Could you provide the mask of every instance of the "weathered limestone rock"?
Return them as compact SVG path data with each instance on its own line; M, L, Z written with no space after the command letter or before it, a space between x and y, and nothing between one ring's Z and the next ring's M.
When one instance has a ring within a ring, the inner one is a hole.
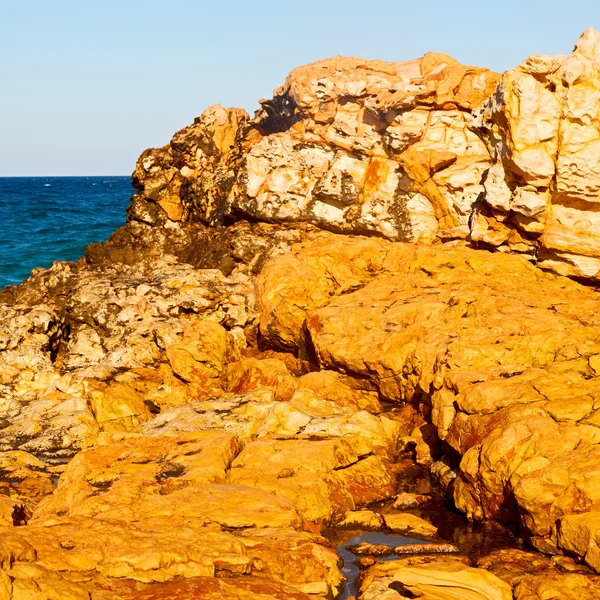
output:
M361 585L359 600L390 600L419 597L445 600L513 600L513 595L510 586L486 570L468 567L462 563L459 557L436 558L427 560L400 559L377 564L368 570Z
M598 114L600 34L591 28L584 33L570 56L532 55L520 65L499 76L487 70L461 65L447 55L432 52L419 59L398 63L339 57L296 68L252 120L243 110L212 106L163 148L144 151L133 174L136 190L127 227L104 249L96 247L89 254L92 259L132 260L134 246L168 249L187 262L206 264L206 231L200 223L212 225L245 218L264 223L307 223L342 233L373 234L391 239L430 244L436 241L467 240L475 244L527 255L544 267L566 275L597 280L600 267L595 210L600 193ZM227 273L239 262L240 251L232 249L215 261ZM251 233L248 241L262 238Z
M597 206L600 195L600 143L598 101L599 97L600 33L590 28L582 36L570 56L549 56L533 55L516 68L504 73L495 94L483 104L481 125L494 161L485 180L484 206L473 222L472 239L503 250L529 253L537 257L541 265L562 274L597 280L600 269L600 259L597 229Z
M260 490L222 484L228 483L228 469L238 450L236 437L220 431L206 431L173 436L133 437L125 441L97 447L79 454L70 462L60 480L54 494L39 505L34 514L33 522L44 522L55 515L64 516L95 516L107 519L124 519L131 523L162 516L186 516L202 523L216 523L231 527L295 527L300 523L296 512L289 503L266 494Z
M374 413L378 413L383 411L376 392L355 388L351 384L357 384L356 380L349 378L345 378L339 374L333 371L322 370L306 374L299 378L299 387L301 388L313 390L317 396L325 400L330 401L341 407L347 407L356 410L364 410Z
M169 145L159 150L153 149L146 150L139 159L133 177L134 186L144 189L144 197L133 204L137 219L154 224L157 213L149 203L156 203L162 210L158 214L172 221L186 220L191 211L197 219L210 220L221 207L221 203L227 198L230 176L239 152L237 147L247 126L248 116L242 109L225 109L217 104L206 110L192 125L176 133Z
M307 522L306 527L326 525L334 521L343 519L345 513L359 505L382 500L392 495L395 489L395 481L387 460L377 455L359 456L353 448L352 437L324 439L262 439L249 443L233 462L229 480L234 484L252 486L289 499Z
M453 237L464 237L471 208L483 188L480 180L491 159L483 141L469 128L472 115L492 92L499 77L488 70L463 66L447 55L431 53L418 60L396 63L348 58L334 58L295 69L252 121L240 110L211 106L189 127L177 133L169 145L142 153L133 176L137 191L129 218L152 224L202 222L214 224L231 214L269 222L309 222L328 229L355 233L372 232L386 237L431 243L440 230L465 229Z
M128 224L105 244L93 245L76 264L59 263L0 295L0 599L239 598L334 600L342 582L337 555L318 532L329 526L391 531L434 538L437 528L412 514L356 509L396 497L396 508L417 508L428 501L430 482L411 496L398 494L412 473L430 468L468 518L517 525L528 543L547 554L564 553L579 560L502 549L471 567L467 557L417 556L376 565L368 555L360 598L434 597L439 599L536 600L597 597L600 562L600 301L596 291L534 268L528 259L560 274L600 280L595 205L600 194L599 143L600 33L588 30L570 57L532 57L501 77L435 53L405 64L337 58L297 68L252 119L242 110L213 106L162 149L145 151L136 167ZM469 244L501 250L504 255L472 250Z
M250 600L254 598L262 600L309 600L310 596L288 586L277 583L268 578L258 577L230 578L194 577L169 583L150 586L147 590L118 596L118 600L178 600L182 598L189 600Z
M311 311L309 298L315 287L312 282L327 278L327 266L315 261L313 252L338 257L338 270L343 271L339 247L348 242L332 235L320 235L312 248L308 242L296 249L293 260L310 275L288 283L278 266L265 266L258 299L268 316L261 321L267 336L272 323L287 322L289 301L307 308L297 315L285 347L296 331L296 348L311 347L321 366L370 381L386 400L430 405L438 435L463 457L454 489L456 505L473 519L519 520L540 550L558 552L556 520L566 515L593 510L600 500L596 479L600 433L594 422L599 382L593 366L600 351L599 301L594 291L537 270L521 258L477 252L462 248L431 248L390 244L378 273L365 275L355 284L356 291L340 292ZM263 303L259 295L277 289L277 303ZM290 256L273 259L287 265ZM278 273L276 282L269 279L271 273Z
M574 574L562 574L550 576L546 575L540 577L530 576L524 577L522 581L517 585L514 591L514 600L544 600L547 598L559 598L562 600L594 600L600 596L600 585L597 580L592 580L582 575Z
M6 495L0 495L0 525L5 526L10 526L14 525L14 521L15 509L21 505L25 510L25 505Z
M335 550L329 548L325 540L317 535L285 529L248 529L235 534L243 543L249 556L253 559L252 572L268 577L272 580L285 583L315 598L325 598L336 597L343 578L339 570L340 560Z
M246 275L233 282L217 271L199 271L167 258L151 265L111 266L85 271L59 262L46 273L40 273L22 287L10 290L14 303L11 307L0 306L6 313L0 323L0 334L5 341L0 350L2 397L0 401L0 451L22 450L49 457L69 457L79 450L92 446L101 431L130 431L163 409L205 397L223 395L226 384L226 365L237 358L247 341L242 330L254 321L253 288Z
M400 533L412 537L431 537L436 536L438 531L436 527L423 519L409 513L393 513L384 515L384 520L386 527L395 533Z
M556 524L558 546L563 550L582 559L597 572L600 571L600 512L586 512L582 514L573 514L562 517Z
M340 528L363 530L370 531L368 530L378 531L383 529L383 519L380 514L369 510L363 510L359 511L351 511L347 512L343 520L336 526Z
M224 397L181 405L166 410L151 420L140 426L136 431L150 436L175 435L186 432L213 430L226 431L236 436L241 440L247 440L258 435L259 429L271 412L280 404L275 400L272 390L264 388L246 394L236 395L228 395Z
M36 502L54 491L52 480L54 476L52 468L34 456L22 451L0 452L0 495L5 493L15 499ZM2 486L3 482L6 487Z
M324 541L317 536L268 528L261 533L243 532L237 536L208 527L201 527L192 520L151 519L137 526L119 522L78 517L70 520L58 519L43 526L1 530L3 547L12 552L10 562L2 565L12 586L15 600L26 597L25 593L44 592L52 599L67 598L94 598L171 597L171 593L184 593L187 581L192 585L198 576L203 578L204 589L235 593L239 587L241 598L253 598L252 592L285 591L292 598L331 598L340 582L336 553L322 546ZM233 575L238 577L223 589L217 583Z
M415 509L423 506L431 502L432 498L430 496L419 494L414 494L403 492L397 495L394 501L393 508L400 510Z
M19 538L34 549L35 555L28 562L38 561L52 571L88 572L93 571L108 577L124 577L143 582L167 581L178 575L187 576L213 576L216 571L235 573L250 572L251 560L247 555L243 544L230 534L209 529L199 531L180 522L176 529L168 528L168 519L157 519L147 522L140 528L122 522L83 518L65 520L56 519L45 526L30 526L17 529Z
M286 401L290 400L297 386L295 379L281 360L275 359L269 359L259 360L255 358L245 358L229 365L227 374L228 384L228 391L241 394L260 388L272 389L277 400Z
M327 304L333 296L348 292L363 285L365 281L382 270L390 247L389 242L372 238L355 238L340 237L340 244L331 244L331 236L322 235L302 246L296 246L287 254L267 263L257 281L257 290L261 313L261 333L270 342L284 348L296 348L307 312ZM289 296L295 293L295 302L289 302Z
M46 598L50 600L58 600L63 598L67 600L88 600L90 596L85 586L67 579L60 574L52 571L40 565L27 563L18 563L5 573L9 591L7 596L0 595L0 599L15 600L22 598Z
M570 598L570 590L575 589L578 584L584 599L588 597L587 592L591 593L596 589L600 579L584 566L565 556L555 556L551 558L537 553L514 549L504 549L493 552L477 561L477 566L488 570L507 583L513 588L516 598L534 599L547 597L551 599L550 589L558 590L564 586L558 597Z

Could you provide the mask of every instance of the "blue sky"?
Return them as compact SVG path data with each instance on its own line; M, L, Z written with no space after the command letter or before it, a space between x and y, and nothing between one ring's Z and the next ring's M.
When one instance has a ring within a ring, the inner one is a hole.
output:
M462 62L501 71L518 64L531 53L569 53L581 32L592 25L600 29L600 4L597 0L561 2L524 0L504 2L428 0L327 1L269 2L160 0L81 1L0 0L0 176L129 174L144 147L165 145L173 134L214 102L255 111L258 98L269 97L293 67L338 54L398 61L417 57L428 51L445 51Z

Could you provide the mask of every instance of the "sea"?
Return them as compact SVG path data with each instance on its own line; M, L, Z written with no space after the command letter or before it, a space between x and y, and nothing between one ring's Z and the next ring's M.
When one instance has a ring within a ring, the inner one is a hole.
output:
M90 243L106 240L110 234L125 223L127 207L133 192L130 176L106 176L96 177L0 177L0 289L7 285L18 283L27 278L34 267L50 267L54 261L63 260L73 261L82 256L85 248Z

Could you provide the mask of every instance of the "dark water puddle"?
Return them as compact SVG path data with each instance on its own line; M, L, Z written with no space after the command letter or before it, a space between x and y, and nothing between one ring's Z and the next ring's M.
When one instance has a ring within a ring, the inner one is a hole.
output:
M393 534L388 530L367 532L359 529L348 530L333 528L322 533L333 547L337 548L337 552L343 561L342 573L347 580L339 600L345 600L357 594L360 584L361 567L360 562L361 558L350 551L349 547L364 542L369 544L387 546L391 548L412 544L446 543L455 546L461 555L468 557L472 565L479 559L497 550L510 548L522 549L524 545L522 540L515 537L511 531L493 522L481 523L470 523L452 505L451 501L432 484L425 470L415 468L413 478L406 477L406 470L399 484L398 491L430 495L430 501L423 505L412 509L394 509L392 499L370 505L366 508L381 515L400 513L409 513L419 517L434 525L438 530L438 535L433 539L420 539L398 534ZM402 558L393 553L385 557L370 556L378 562L396 560Z
M361 533L344 542L343 544L337 547L337 553L342 559L344 564L341 571L346 579L344 589L338 600L345 600L350 597L357 595L358 589L360 572L359 557L352 553L348 548L361 542L365 542L375 545L385 545L392 548L404 545L429 543L422 540L399 535L386 534L381 532L372 532L370 533ZM377 557L377 562L398 559L395 554L385 557Z

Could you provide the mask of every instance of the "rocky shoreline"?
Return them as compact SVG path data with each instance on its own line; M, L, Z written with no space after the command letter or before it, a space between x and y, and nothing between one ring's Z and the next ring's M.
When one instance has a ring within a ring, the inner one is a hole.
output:
M127 225L102 244L90 245L81 260L34 271L26 282L0 290L0 600L220 599L328 599L348 597L337 547L356 546L366 533L407 537L417 546L361 546L356 555L357 599L584 600L600 598L600 347L599 246L595 224L600 191L600 32L587 30L570 56L534 56L502 76L435 53L405 64L337 58L295 69L252 120L243 110L212 106L163 148L146 150L137 163Z

